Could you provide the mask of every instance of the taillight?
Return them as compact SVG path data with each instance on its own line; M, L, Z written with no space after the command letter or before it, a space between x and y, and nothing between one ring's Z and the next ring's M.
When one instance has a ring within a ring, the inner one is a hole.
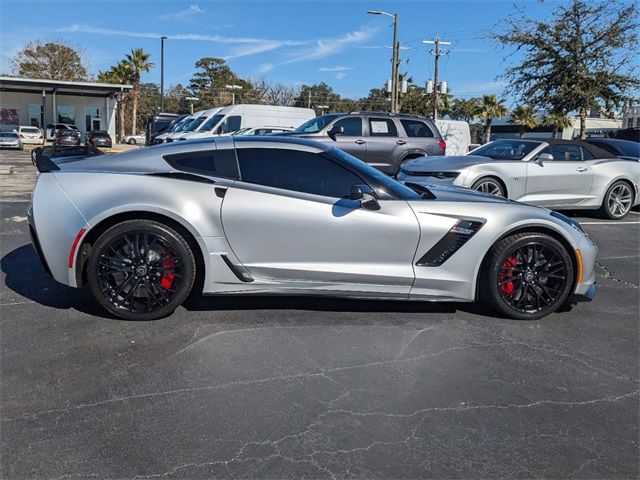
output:
M441 149L446 151L446 142L442 139L439 140L439 145Z

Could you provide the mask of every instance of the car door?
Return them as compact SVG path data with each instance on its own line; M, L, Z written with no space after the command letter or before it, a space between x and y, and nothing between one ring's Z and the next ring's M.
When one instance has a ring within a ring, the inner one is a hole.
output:
M587 199L593 179L593 171L588 161L593 158L589 152L578 145L567 143L557 143L544 149L539 153L549 153L553 156L553 160L541 161L534 159L527 163L527 173L526 194L522 201L544 206L559 207L576 205Z
M268 148L252 148L241 145L236 149L242 178L226 191L222 207L222 221L227 238L234 253L248 272L263 283L277 282L295 288L319 288L338 291L345 290L407 295L414 280L412 261L420 236L418 222L407 202L402 200L380 200L380 210L370 210L348 197L352 185L364 183L357 175L323 154L302 145L298 151L287 145L270 144Z
M399 159L398 150L404 151L407 142L406 138L399 136L397 127L393 118L375 117L369 117L367 124L368 129L367 144L367 163L385 173L392 175L396 175Z
M332 145L356 157L363 161L367 160L367 148L366 139L363 134L363 122L362 117L356 116L347 116L339 119L328 125L323 135L324 142ZM330 131L335 131L342 128L343 132L334 134L335 141L326 133Z

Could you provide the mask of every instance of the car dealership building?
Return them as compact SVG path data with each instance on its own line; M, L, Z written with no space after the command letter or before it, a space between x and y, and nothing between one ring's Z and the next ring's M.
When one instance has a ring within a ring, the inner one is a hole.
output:
M106 130L114 139L116 134L116 112L118 100L123 93L132 89L131 85L112 84L89 82L79 82L9 77L2 76L0 80L0 130L9 130L19 125L34 126L44 129L48 124L63 123L76 125L82 134L90 130Z

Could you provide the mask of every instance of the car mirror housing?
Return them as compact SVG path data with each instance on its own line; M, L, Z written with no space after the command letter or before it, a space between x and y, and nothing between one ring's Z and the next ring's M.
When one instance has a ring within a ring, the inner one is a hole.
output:
M350 199L355 201L359 201L362 208L370 210L379 210L380 206L377 200L374 195L373 189L369 185L363 184L356 184L351 187Z
M327 134L334 142L336 139L336 135L342 134L344 133L344 129L343 127L339 127L333 126L327 133Z
M539 163L537 164L542 165L544 161L553 161L554 159L552 154L548 153L541 153L535 158L535 163Z

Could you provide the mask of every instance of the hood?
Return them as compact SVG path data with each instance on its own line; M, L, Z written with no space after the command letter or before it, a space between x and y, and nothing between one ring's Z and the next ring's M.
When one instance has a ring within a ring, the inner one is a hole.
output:
M402 166L403 170L414 172L431 172L454 171L460 170L473 165L490 162L493 160L485 156L467 155L462 156L433 156L421 157L407 162Z
M463 202L486 203L493 204L498 203L502 204L509 203L518 204L519 202L505 198L460 187L455 186L425 185L435 196L437 201L452 202ZM429 202L434 200L425 200Z

